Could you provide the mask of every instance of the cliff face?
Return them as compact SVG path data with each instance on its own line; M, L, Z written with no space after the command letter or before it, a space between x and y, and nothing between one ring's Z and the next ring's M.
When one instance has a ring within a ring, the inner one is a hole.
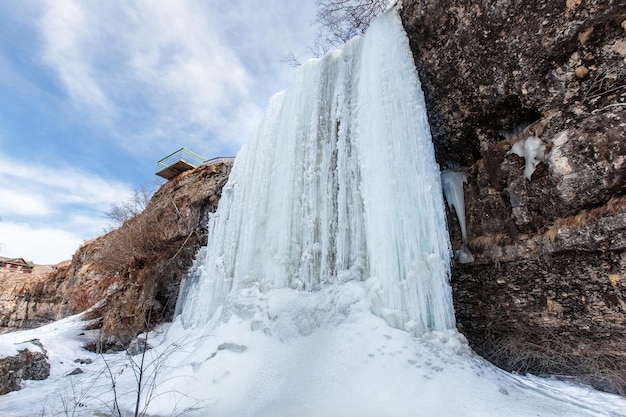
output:
M441 0L404 1L402 15L423 85L438 160L442 167L452 162L467 168L468 180L465 190L468 242L476 262L454 265L452 281L458 325L477 352L505 369L543 374L573 375L604 390L626 392L626 130L626 3L622 1L541 0L534 2L495 0L477 2ZM460 228L454 212L447 213L453 248L461 245ZM518 151L533 144L538 151L535 172L524 171L531 152Z
M207 216L217 208L222 188L228 177L233 162L228 161L204 165L182 174L160 187L142 213L128 220L120 228L86 243L74 255L72 261L60 266L54 271L19 287L1 286L6 295L0 311L1 326L31 327L83 311L91 307L88 317L96 320L94 325L102 328L101 339L94 342L94 349L121 348L147 325L171 319L174 311L180 280L191 265L197 249L207 243Z
M45 301L39 300L31 304L32 298L41 293L51 274L60 266L64 266L65 264L55 266L47 265L36 265L32 273L0 271L0 334L3 330L10 330L15 328L32 327L54 320L59 309L60 299L56 297L47 297Z

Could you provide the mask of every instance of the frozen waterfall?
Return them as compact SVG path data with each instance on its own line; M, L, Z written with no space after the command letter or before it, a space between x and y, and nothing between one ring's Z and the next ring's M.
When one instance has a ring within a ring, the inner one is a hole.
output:
M98 330L86 330L85 315L72 316L39 328L0 335L0 348L15 350L15 343L40 339L48 352L52 374L46 381L27 381L21 390L1 396L0 415L9 417L74 415L83 416L128 415L210 417L503 417L626 417L626 399L557 380L505 373L475 354L455 327L448 280L450 256L439 173L434 159L420 86L399 17L393 10L376 19L366 36L319 60L303 65L290 89L273 98L258 133L239 154L215 215L210 218L209 244L198 254L193 273L183 281L177 318L137 337L151 347L132 357L130 352L92 353L82 347L100 338ZM448 190L459 212L462 177L457 174ZM75 372L79 360L81 373Z
M372 311L394 326L419 335L426 331L453 328L455 323L448 280L450 253L438 167L435 161L422 91L404 30L395 12L373 24L367 37L352 40L342 49L306 63L300 68L290 88L272 98L265 117L252 139L239 153L217 211L210 219L210 241L195 273L183 285L179 310L185 326L202 325L209 320L231 291L252 287L265 291L286 287L306 291L315 291L351 280L365 281Z

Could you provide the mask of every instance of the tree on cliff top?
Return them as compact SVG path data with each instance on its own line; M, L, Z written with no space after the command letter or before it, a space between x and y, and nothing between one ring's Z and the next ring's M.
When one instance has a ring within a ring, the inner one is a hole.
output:
M109 210L103 214L113 222L106 231L112 230L122 225L127 220L141 213L146 207L154 192L145 186L142 186L134 190L134 194L129 198L127 200L112 204Z
M365 33L373 19L385 10L388 0L315 0L317 10L314 24L319 24L320 30L313 46L309 47L309 54L318 58L331 50L339 47L352 38ZM299 59L295 54L291 53L282 60L292 66L297 66L301 64Z
M356 36L365 34L367 29L374 18L384 11L388 2L387 0L316 0L317 11L316 16L315 23L320 24L320 32L317 38L314 50L324 53L332 49L339 47L349 40Z

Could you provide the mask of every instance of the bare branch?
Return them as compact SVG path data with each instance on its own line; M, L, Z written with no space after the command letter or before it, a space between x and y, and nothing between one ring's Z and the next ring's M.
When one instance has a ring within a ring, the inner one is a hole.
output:
M293 52L290 52L287 56L283 57L280 61L287 64L292 67L297 67L301 65L301 61L297 58Z
M359 35L363 35L366 31L373 19L385 10L387 0L316 0L317 12L315 22L320 24L321 29L316 41L316 51L324 53L340 46L352 38Z
M373 19L384 11L388 0L315 0L317 10L316 17L313 23L320 25L320 31L313 45L308 48L310 56L320 57L328 52L341 46L346 42L356 36L365 34L365 33ZM295 68L302 63L295 54L291 53L280 60Z
M153 191L142 185L138 188L134 190L134 194L128 200L117 203L111 205L110 209L104 213L106 217L113 221L112 222L111 229L121 226L125 221L135 216L143 211L152 197Z

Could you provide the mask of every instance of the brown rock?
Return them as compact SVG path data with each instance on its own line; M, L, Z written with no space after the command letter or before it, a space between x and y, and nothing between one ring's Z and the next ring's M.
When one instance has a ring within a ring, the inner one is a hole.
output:
M620 25L626 17L626 10L619 4L597 0L579 1L543 0L532 2L482 1L479 15L471 5L450 0L404 0L402 15L424 90L437 159L442 166L449 160L469 168L465 195L467 232L475 263L453 266L452 286L458 325L476 351L505 369L542 374L574 375L580 380L607 391L626 393L626 238L626 113L614 104L625 100L626 71L620 50L625 35ZM537 167L530 182L523 178L524 160L508 153L514 141L535 133L546 145L546 155ZM453 212L447 215L453 248L461 245L460 227ZM534 123L541 123L540 133L533 129Z
M575 76L581 79L586 78L589 74L589 69L586 67L582 65L580 66L578 66L575 70Z
M573 10L579 7L582 2L582 0L566 0L566 5L567 9L572 10Z

